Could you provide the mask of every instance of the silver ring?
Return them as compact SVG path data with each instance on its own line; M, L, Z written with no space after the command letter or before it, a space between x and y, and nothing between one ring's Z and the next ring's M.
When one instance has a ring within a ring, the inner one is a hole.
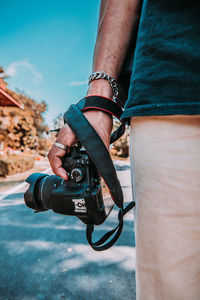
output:
M54 142L54 145L61 149L66 151L68 148L68 147L63 144L62 144L58 142Z

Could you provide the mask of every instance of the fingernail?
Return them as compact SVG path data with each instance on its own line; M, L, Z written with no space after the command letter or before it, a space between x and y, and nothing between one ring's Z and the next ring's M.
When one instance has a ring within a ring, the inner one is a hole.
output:
M68 180L68 175L63 172L64 173L60 173L58 174L57 172L57 176L61 177L63 180Z
M65 180L69 180L67 179L69 178L67 174L63 174L62 178Z

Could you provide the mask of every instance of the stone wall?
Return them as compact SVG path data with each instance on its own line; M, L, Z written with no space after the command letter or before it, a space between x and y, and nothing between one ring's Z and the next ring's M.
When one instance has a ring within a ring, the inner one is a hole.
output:
M17 107L10 107L0 106L0 136L1 148L11 148L14 150L18 150L22 151L27 150L42 150L41 144L41 140L43 140L42 144L46 147L46 146L50 147L48 141L45 146L43 133L49 131L48 127L44 123L43 114L46 109L46 104L44 101L39 103L27 96L20 93L19 94L7 89L6 92L8 93L21 104L23 104L24 110Z

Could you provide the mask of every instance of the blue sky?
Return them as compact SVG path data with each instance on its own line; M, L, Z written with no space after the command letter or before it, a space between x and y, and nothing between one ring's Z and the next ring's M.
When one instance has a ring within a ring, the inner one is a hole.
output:
M10 89L20 88L28 95L38 101L45 100L48 105L48 110L45 115L47 123L51 125L51 120L60 113L64 112L70 104L75 102L85 96L87 88L86 80L91 72L93 50L95 42L98 19L100 0L77 0L73 1L67 0L12 0L1 2L0 35L0 63L10 76L7 82Z

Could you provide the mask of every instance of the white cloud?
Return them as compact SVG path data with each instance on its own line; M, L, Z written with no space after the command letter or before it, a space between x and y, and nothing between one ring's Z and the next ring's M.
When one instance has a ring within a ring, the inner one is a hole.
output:
M86 80L82 81L73 81L68 84L71 86L78 86L85 85L89 82Z
M37 71L36 67L27 60L23 60L21 61L17 61L13 62L6 68L5 73L7 75L11 77L15 77L18 76L21 68L25 68L29 70L31 74L34 78L35 79L39 82L43 81L42 80L42 75L41 73Z

